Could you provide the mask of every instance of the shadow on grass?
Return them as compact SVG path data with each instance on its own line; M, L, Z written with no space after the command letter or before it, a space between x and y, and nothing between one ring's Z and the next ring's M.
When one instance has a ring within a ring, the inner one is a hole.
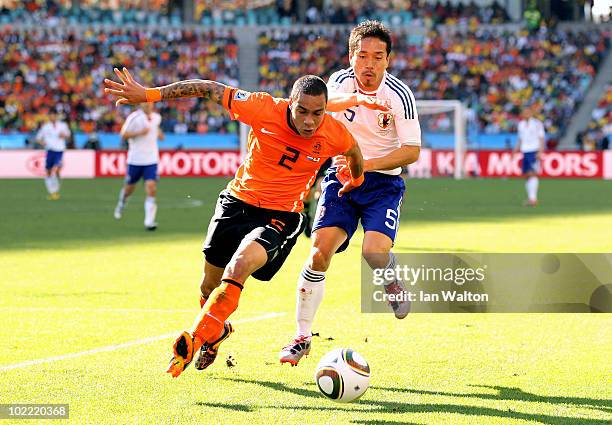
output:
M555 396L544 396L526 392L516 387L491 386L487 385L471 385L472 387L493 389L497 391L497 394L478 393L453 393L441 391L431 391L406 388L378 387L373 386L372 388L388 391L426 395L433 395L469 398L478 398L488 400L496 400L521 401L543 403L572 405L583 408L591 408L601 410L605 412L612 412L612 400L608 399L597 399L577 397Z
M215 403L199 402L194 403L198 406L207 407L220 408L237 411L244 412L253 412L262 407L259 406L253 406L244 404L230 403L232 404L224 403Z
M601 425L610 423L604 420L579 417L558 416L520 412L509 409L505 410L487 407L442 403L438 404L428 403L406 403L387 400L361 400L349 406L341 404L330 404L326 406L300 406L300 410L325 411L338 411L356 413L381 413L385 414L402 413L437 413L458 414L473 417L485 416L496 418L523 420L531 423L535 422L553 425ZM549 397L526 393L517 388L478 386L498 389L501 395L475 394L464 394L458 393L425 391L387 387L372 387L381 390L406 393L476 398L557 403L564 404L568 403L584 407L593 406L609 406L609 400L604 400L564 397ZM254 384L285 393L289 393L310 398L320 399L323 405L323 396L317 391L289 386L284 383L260 380L251 380L239 378L212 378L225 381L248 384ZM204 406L251 412L261 409L276 409L295 410L294 406L271 404L255 406L250 405L197 402L198 406ZM402 421L366 420L356 420L352 423L393 425L407 423Z

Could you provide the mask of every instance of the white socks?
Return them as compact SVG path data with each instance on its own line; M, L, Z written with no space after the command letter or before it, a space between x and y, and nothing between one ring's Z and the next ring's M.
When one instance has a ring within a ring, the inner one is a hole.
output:
M53 188L52 177L45 177L45 185L48 193L51 194L55 192L51 189Z
M527 179L526 184L526 188L528 199L529 201L533 202L537 201L537 197L539 181L538 177L532 176Z
M155 197L146 196L145 203L144 202L145 218L144 223L147 227L155 225L155 220L156 216L157 208Z
M323 298L325 286L325 272L314 271L305 265L298 279L296 315L297 323L297 336L312 336L312 324L317 310Z
M124 206L127 199L126 200L125 193L125 189L122 187L119 194L118 204L121 208L122 207Z
M51 194L59 192L60 186L59 179L55 176L47 176L49 177L45 177L45 185L47 190L49 194Z
M385 270L386 269L394 270L396 267L396 259L395 255L391 252L389 252L389 263L385 266ZM390 279L383 279L385 280L384 285L386 286L395 283L396 281L395 273L390 273L388 274L393 277L389 280ZM387 273L384 273L383 276L387 275Z

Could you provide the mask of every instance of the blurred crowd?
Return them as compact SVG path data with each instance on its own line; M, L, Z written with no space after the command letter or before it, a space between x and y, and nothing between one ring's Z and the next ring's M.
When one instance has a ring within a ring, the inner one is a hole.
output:
M354 24L367 18L380 20L391 25L420 25L429 27L439 24L458 25L456 24L503 23L510 21L507 11L495 0L487 6L478 6L472 1L465 4L447 1L429 2L421 0L307 0L305 4L305 13L301 15L297 0L241 0L230 2L219 0L196 0L196 20L205 24L220 25L224 24L249 25L290 25L295 23L316 24Z
M204 25L290 25L294 23L319 24L323 23L340 24L353 24L365 18L377 19L392 25L412 24L430 27L437 24L457 25L455 24L501 23L509 21L509 15L497 0L491 0L490 6L477 6L473 1L456 3L449 1L427 2L423 0L305 0L304 9L300 8L298 0L194 0L193 20ZM181 2L174 0L79 0L79 8L72 7L72 0L2 0L0 4L0 23L14 22L55 24L64 23L145 24L178 25L185 20L180 8Z
M367 18L374 19L393 25L409 24L430 27L439 24L447 25L489 23L496 24L508 22L510 19L506 10L495 0L489 6L478 6L472 1L464 3L462 2L438 1L434 3L421 0L308 0L305 23L317 24L321 23L342 24L355 24Z
M598 149L609 149L612 144L612 84L609 83L598 102L597 106L592 112L590 121L586 129L578 134L576 142L577 146L583 150L590 151Z
M238 47L233 33L229 30L201 32L182 30L157 31L144 29L84 30L66 30L48 27L28 30L16 30L4 25L0 31L0 132L31 132L37 129L50 109L63 114L74 132L117 132L132 107L122 107L118 113L111 98L102 92L104 78L115 78L113 67L128 67L137 79L147 85L164 85L177 80L195 78L209 78L232 85L238 85ZM159 103L157 107L164 118L162 128L168 132L180 133L237 132L236 124L217 106L203 100L194 99Z
M81 8L73 10L71 0L3 0L0 6L0 48L0 132L31 132L37 129L49 110L54 109L62 113L75 132L117 132L130 107L121 107L118 114L111 98L102 94L102 80L113 76L112 66L127 66L144 84L161 85L181 79L208 78L234 85L239 84L238 46L232 30L202 26L201 31L172 27L111 25L104 30L63 25L63 20L125 22L129 20L146 23L150 16L173 17L176 0L80 0ZM310 23L353 23L367 15L386 20L418 23L420 29L415 31L394 30L394 51L389 71L409 84L417 99L459 99L467 104L470 129L491 134L515 132L523 105L537 103L552 140L561 135L593 79L609 47L611 32L605 28L578 31L541 27L534 30L484 29L478 24L506 22L509 17L497 1L486 7L450 2L427 3L421 0L308 0L305 19ZM328 77L332 71L348 66L347 47L348 29L328 26L313 26L308 29L280 26L259 32L259 88L278 96L286 96L294 79L306 73ZM291 24L297 15L295 0L194 0L194 19L213 23L249 23L279 19ZM237 132L237 126L219 108L204 101L190 100L160 103L164 131L174 133ZM585 149L600 145L610 134L610 93L609 89L593 114L593 121L578 140ZM429 128L446 131L453 125L447 113L426 118ZM12 27L9 23L17 16L24 23L44 22L50 25ZM450 26L432 29L439 22ZM254 19L250 10L259 13ZM450 27L465 30L453 32Z
M432 30L421 36L400 31L394 31L394 53L388 71L406 82L412 90L416 99L460 99L469 106L470 125L479 131L491 134L516 131L522 107L527 104L538 103L548 132L554 136L561 134L578 104L583 98L610 44L610 31L592 30L580 32L542 27L539 31L504 32L481 30L465 33L443 33ZM323 30L300 32L285 30L267 30L260 35L260 85L278 95L285 95L296 77L305 73L312 73L326 77L336 69L348 67L347 33L343 31L330 32Z
M1 0L0 5L0 24L8 24L16 22L27 24L62 25L79 23L84 24L112 24L119 25L123 24L178 25L182 22L182 14L179 7L171 7L176 3L171 0L79 0L79 7L72 7L72 0Z

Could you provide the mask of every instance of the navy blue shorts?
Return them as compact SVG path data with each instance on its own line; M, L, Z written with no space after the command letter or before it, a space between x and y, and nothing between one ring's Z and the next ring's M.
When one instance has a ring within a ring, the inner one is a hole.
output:
M141 178L145 180L158 180L157 168L157 164L145 165L136 165L128 164L128 168L125 180L127 184L134 184L138 182Z
M539 164L537 158L537 152L524 152L522 162L522 173L524 174L531 173L535 173L539 172Z
M339 227L347 233L347 239L336 252L341 252L346 249L361 220L364 231L375 231L385 234L394 242L398 230L402 200L405 189L404 181L400 176L388 175L376 172L366 172L364 184L339 198L338 192L342 186L338 180L334 169L330 169L322 184L322 191L313 225L313 231L326 227Z
M50 170L52 168L56 166L61 167L62 165L63 151L59 151L47 150L46 154L46 158L45 165L46 170Z

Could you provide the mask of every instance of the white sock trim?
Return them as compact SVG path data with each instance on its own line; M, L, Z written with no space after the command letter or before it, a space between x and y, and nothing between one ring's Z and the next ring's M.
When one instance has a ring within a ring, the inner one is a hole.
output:
M154 224L156 216L157 206L155 201L155 197L147 196L144 203L145 215L145 221L144 219L145 226L150 226Z
M397 262L396 256L391 252L389 252L389 261L384 270L389 269L393 270L396 268ZM385 286L396 282L396 278L395 277L390 280L386 279L384 284ZM384 276L386 273L382 275Z
M53 190L53 184L51 178L52 177L45 177L44 182L45 180L45 186L47 190L48 193L50 194L54 193Z
M296 307L297 333L297 337L304 336L310 337L312 334L312 326L315 315L322 301L325 288L325 272L314 271L305 265L298 279Z
M533 202L537 200L537 196L539 181L538 177L532 176L527 179L526 186L527 191L528 199Z

